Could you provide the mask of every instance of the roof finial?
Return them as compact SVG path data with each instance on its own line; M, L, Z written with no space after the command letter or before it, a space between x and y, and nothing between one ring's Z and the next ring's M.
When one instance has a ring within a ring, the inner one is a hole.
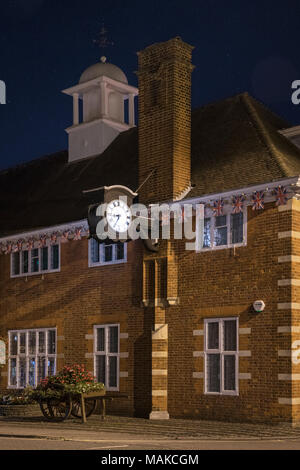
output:
M107 33L108 32L104 25L104 21L102 19L102 26L99 33L98 34L98 38L94 40L93 39L93 43L97 45L100 49L100 50L104 52L104 49L110 46L113 46L114 44L112 41L108 40ZM101 60L102 63L105 63L107 59L106 56L102 55L100 60Z

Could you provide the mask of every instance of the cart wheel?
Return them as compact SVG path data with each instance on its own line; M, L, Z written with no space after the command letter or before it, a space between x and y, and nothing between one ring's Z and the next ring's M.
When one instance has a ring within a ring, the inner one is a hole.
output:
M71 413L74 417L78 418L82 418L81 406L81 402L79 398L74 398L72 401L72 406ZM94 411L95 411L97 403L97 400L93 399L89 399L91 400L85 400L85 404L86 416L87 417L91 416Z
M40 403L40 407L43 414L46 419L50 421L54 421L58 422L62 421L66 419L70 416L72 407L72 402L69 396L61 399L53 398L47 400L46 402Z

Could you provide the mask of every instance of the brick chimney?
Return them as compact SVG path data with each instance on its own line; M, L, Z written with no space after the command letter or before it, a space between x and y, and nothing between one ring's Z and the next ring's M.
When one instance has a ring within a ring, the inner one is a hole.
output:
M191 63L192 47L177 37L166 42L153 44L142 51L138 52L139 106L139 185L144 182L151 171L155 170L153 174L142 187L140 191L140 202L146 204L176 199L189 187L191 180L191 73L194 68Z

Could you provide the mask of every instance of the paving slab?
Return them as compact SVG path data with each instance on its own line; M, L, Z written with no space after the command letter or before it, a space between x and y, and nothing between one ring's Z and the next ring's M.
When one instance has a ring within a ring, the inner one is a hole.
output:
M300 439L300 428L294 428L289 424L268 425L262 424L217 422L213 421L178 419L155 421L139 418L108 416L103 422L98 415L89 418L85 425L79 419L72 418L60 423L49 422L41 417L11 418L0 417L0 436L4 437L11 436L31 436L54 439L86 439L97 440L102 439L109 433L114 439L119 440L129 435L135 436L135 439L172 439L179 440L183 439L198 440L231 440Z

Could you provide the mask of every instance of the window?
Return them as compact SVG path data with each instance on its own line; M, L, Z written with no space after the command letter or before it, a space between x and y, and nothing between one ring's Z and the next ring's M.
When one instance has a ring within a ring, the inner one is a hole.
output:
M205 320L205 393L234 395L238 394L238 318L225 318L223 319L213 319Z
M115 264L125 262L127 261L127 247L126 243L119 242L111 244L99 243L94 239L89 239L89 266L94 266L106 264Z
M60 247L57 243L56 245L47 246L40 248L35 248L31 250L25 250L11 254L11 277L14 277L41 273L46 272L59 271L60 267Z
M9 331L9 371L8 386L11 388L23 388L29 385L34 387L39 384L42 379L49 375L54 375L56 370L56 329L36 329L30 330Z
M229 214L209 217L205 217L203 223L203 231L202 246L199 250L208 249L225 248L237 245L241 245L245 244L246 234L246 212L242 212L237 214Z
M104 326L94 326L94 374L96 377L98 382L103 382L107 390L119 390L119 325L106 325Z

